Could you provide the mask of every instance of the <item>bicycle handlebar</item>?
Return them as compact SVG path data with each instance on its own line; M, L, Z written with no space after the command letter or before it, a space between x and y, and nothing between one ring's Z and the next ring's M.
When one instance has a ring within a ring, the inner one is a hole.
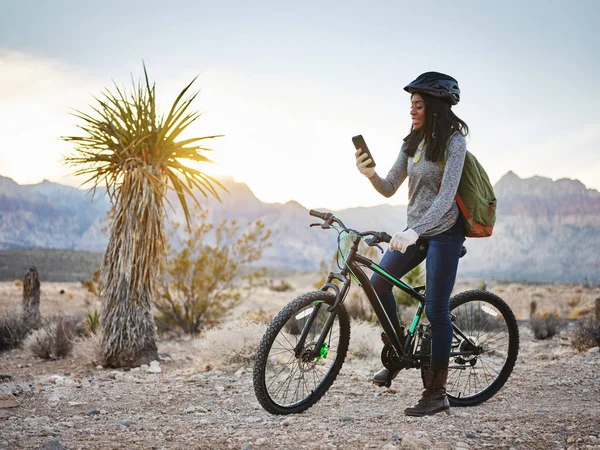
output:
M355 230L349 229L344 225L342 221L337 218L331 213L326 213L314 210L310 210L309 213L311 216L319 218L329 223L337 222L346 232L351 232L358 235L362 237L368 236L372 236L374 239L369 239L367 243L370 245L373 245L382 242L389 243L392 238L388 233L384 232L369 231L363 232L356 232Z

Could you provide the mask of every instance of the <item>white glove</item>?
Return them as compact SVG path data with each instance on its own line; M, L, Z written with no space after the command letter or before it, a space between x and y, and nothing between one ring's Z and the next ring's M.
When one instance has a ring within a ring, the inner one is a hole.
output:
M373 167L369 168L368 165L372 163L372 161L367 153L363 153L359 148L355 153L356 165L360 173L367 177L367 178L371 178L375 173L375 168Z
M389 245L389 251L399 250L401 253L405 253L408 247L416 243L418 239L418 234L412 229L407 229L406 231L400 232L395 233L392 238Z

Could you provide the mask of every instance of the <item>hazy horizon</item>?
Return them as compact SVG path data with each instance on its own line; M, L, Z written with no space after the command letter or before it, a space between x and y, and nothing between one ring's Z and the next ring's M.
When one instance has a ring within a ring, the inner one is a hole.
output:
M340 208L332 207L323 204L317 203L311 205L307 205L295 199L290 199L286 201L269 201L258 196L246 182L236 180L233 176L226 174L217 174L213 176L220 181L227 181L231 180L235 183L241 183L247 186L256 198L263 203L270 204L285 204L289 202L295 202L307 209L326 209L332 211L338 211L348 209L386 205L399 206L407 206L408 202L404 203L396 203L384 201L370 205L353 205ZM50 182L73 187L82 190L88 190L87 188L79 186L73 186L69 184L59 182L46 179L37 182L29 183L20 183L13 179L19 186L33 186L38 185L44 182ZM538 175L534 175L530 177L521 177L513 171L510 170L505 174L501 178L512 172L519 178L523 180L537 177L542 178L549 179L555 182L564 179L568 179L572 181L577 181L581 182L581 180L570 178L563 178L553 179ZM590 187L582 183L587 189L600 192L600 189ZM0 177L13 178L1 173L0 173ZM223 195L227 195L225 192Z
M433 69L456 76L462 91L461 101L453 110L470 125L468 147L484 165L493 184L510 170L523 179L536 175L552 179L577 178L589 188L600 189L600 94L594 87L600 74L600 35L595 26L600 20L600 4L593 1L564 2L558 1L504 2L500 4L461 3L457 5L435 0L424 6L411 2L374 2L368 5L307 2L300 6L261 1L249 4L237 1L221 3L182 1L172 10L153 0L122 4L113 0L92 4L63 0L52 2L2 3L0 18L0 116L4 139L0 157L0 172L22 184L48 180L76 186L81 183L61 161L73 149L58 137L75 134L78 120L69 114L76 108L89 113L93 98L114 82L127 88L142 75L142 59L157 88L159 104L164 109L190 80L200 73L195 88L201 91L194 107L204 113L190 129L190 136L225 134L210 144L216 165L197 166L210 174L226 174L248 185L259 199L273 204L294 200L308 207L319 205L334 209L381 204L407 204L406 182L392 198L381 197L355 168L351 136L363 133L375 159L379 175L385 176L398 155L402 140L410 130L409 95L402 88L420 73Z

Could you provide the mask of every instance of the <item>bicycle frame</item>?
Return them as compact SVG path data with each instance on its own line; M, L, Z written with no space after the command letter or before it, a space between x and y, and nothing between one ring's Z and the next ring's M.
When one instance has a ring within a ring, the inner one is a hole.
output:
M417 291L422 287L414 288L395 277L370 259L358 253L358 248L361 238L356 237L346 259L346 266L338 273L331 272L321 290L326 291L331 288L336 294L336 301L328 310L330 314L309 358L315 358L319 357L321 349L335 318L335 310L343 301L351 285L351 278L355 279L366 295L384 331L398 355L407 363L414 356L410 350L414 342L415 331L420 321L425 306L425 297ZM415 299L419 302L412 322L403 345L369 279L369 278L358 264L366 266ZM322 305L316 304L300 335L296 350L297 357L303 348L309 331ZM453 323L453 332L474 346L470 339ZM451 357L466 355L475 355L477 351L451 352ZM335 278L343 283L341 288L332 282Z

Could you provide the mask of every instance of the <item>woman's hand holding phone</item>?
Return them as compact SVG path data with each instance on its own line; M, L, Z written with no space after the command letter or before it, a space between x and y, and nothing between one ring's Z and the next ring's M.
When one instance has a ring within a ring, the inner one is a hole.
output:
M375 167L368 167L373 162L368 153L364 152L359 148L355 153L356 165L360 173L367 177L367 178L371 178L375 173Z

